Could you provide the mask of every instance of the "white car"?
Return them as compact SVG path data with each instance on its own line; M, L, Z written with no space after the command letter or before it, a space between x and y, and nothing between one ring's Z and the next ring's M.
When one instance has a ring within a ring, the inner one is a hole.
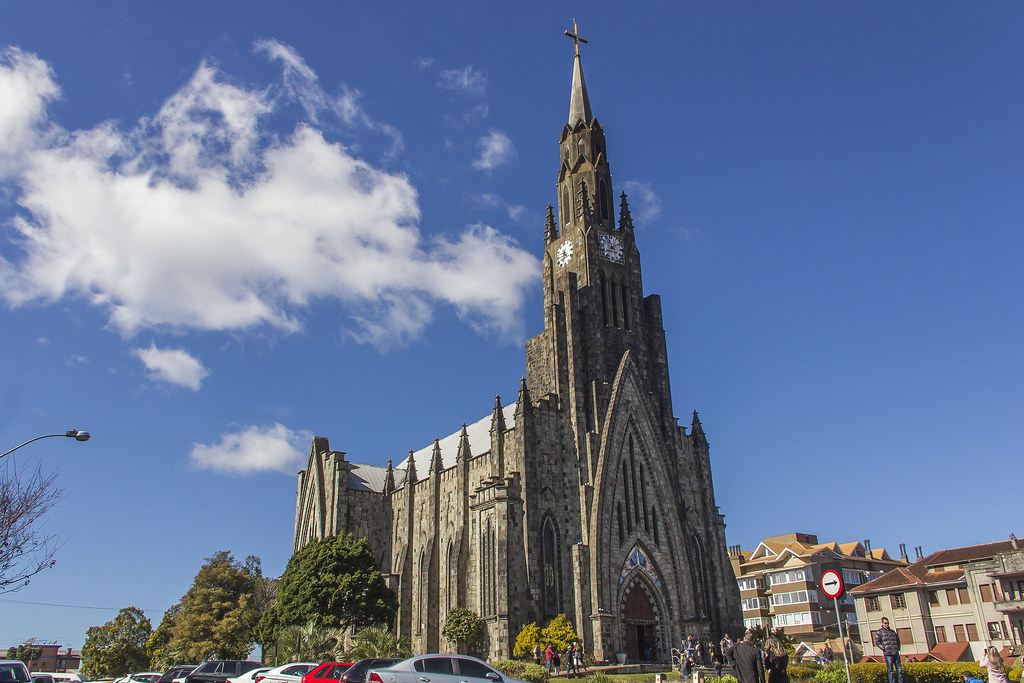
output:
M301 683L302 676L320 665L316 662L299 662L297 663L291 663L268 669L268 670L254 678L254 683Z
M253 669L236 677L228 678L226 683L255 683L258 676L262 676L265 672L269 671L269 667L261 667L259 668ZM178 683L176 680L174 683Z
M23 662L16 660L0 660L0 680L9 683L31 683L31 678L30 673L27 667Z
M411 657L390 667L371 669L367 672L366 683L419 683L428 679L431 683L523 683L500 673L479 659L462 655L429 654Z

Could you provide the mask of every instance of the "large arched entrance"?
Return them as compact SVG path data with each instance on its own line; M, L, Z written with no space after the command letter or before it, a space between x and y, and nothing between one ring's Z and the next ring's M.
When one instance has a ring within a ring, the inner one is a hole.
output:
M630 586L624 597L622 615L625 634L625 646L627 659L633 661L657 661L659 657L656 628L657 620L654 606L644 584L637 579Z

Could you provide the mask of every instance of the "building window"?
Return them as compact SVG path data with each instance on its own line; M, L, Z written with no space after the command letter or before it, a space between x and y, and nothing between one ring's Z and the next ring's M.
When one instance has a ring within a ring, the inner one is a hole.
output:
M984 584L979 587L981 595L982 602L993 602L993 593L991 584Z
M545 616L555 617L559 612L558 579L558 564L557 551L558 547L553 526L550 520L545 520L542 535L544 593L544 608Z
M897 632L901 645L913 644L913 636L911 628L898 628Z
M935 631L936 643L943 643L947 642L946 631L944 626L936 626Z
M989 639L1001 639L1005 636L1003 636L1002 622L989 622L988 625Z
M960 643L967 642L964 625L958 624L953 626L954 632L955 642Z
M929 605L936 606L940 605L939 599L937 591L932 590L928 592L928 599Z
M976 624L972 623L966 624L966 630L968 641L979 641L978 632Z
M907 607L905 598L903 593L898 593L896 594L890 595L890 602L893 609L904 609Z
M959 604L957 598L957 593L956 589L946 589L945 592L947 600L947 604L952 606Z
M866 611L870 612L879 611L880 607L879 599L876 597L865 597L865 605Z
M966 588L958 588L957 592L960 604L970 604L969 594Z

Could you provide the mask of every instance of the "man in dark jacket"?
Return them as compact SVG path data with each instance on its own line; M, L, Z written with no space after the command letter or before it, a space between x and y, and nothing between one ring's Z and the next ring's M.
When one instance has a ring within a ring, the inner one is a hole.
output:
M898 678L898 683L904 683L902 672L900 653L900 642L899 635L889 627L889 620L884 616L881 620L882 627L875 632L875 643L884 655L889 683L897 683L896 678ZM894 678L894 668L896 674Z
M735 673L739 683L765 683L765 675L763 662L760 651L753 642L754 636L752 629L748 629L745 633L743 641L728 649L724 654L733 661Z

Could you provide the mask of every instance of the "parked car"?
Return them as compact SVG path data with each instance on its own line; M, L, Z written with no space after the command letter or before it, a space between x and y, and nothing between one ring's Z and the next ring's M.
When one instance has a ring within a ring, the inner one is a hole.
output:
M270 667L261 666L261 667L248 671L236 677L227 679L227 683L255 683L256 677L261 675L270 669Z
M0 683L31 683L31 677L27 667L23 662L16 660L0 660Z
M310 671L303 676L301 683L336 683L341 679L343 674L352 668L352 663L329 662L321 664Z
M373 668L386 668L403 660L396 658L368 658L360 660L354 664L341 675L341 683L364 683L366 678L367 671Z
M260 662L240 660L211 660L201 664L186 676L186 683L224 683L228 680L239 676L254 669L262 667Z
M146 672L138 672L130 674L125 678L125 683L158 683L162 676L161 672L148 671Z
M301 683L304 675L319 666L317 662L298 662L286 664L268 669L267 671L254 677L254 683Z
M183 683L188 674L192 672L197 666L193 664L180 664L170 668L161 675L158 683Z
M490 681L496 683L522 683L495 670L479 659L461 655L427 654L412 657L385 668L370 668L366 678L366 683L420 683L425 677L432 683L468 683L472 679L479 681Z
M88 679L80 674L73 672L53 673L51 672L50 674L54 681L60 683L84 683L88 681Z
M30 676L31 676L32 683L54 683L54 679L50 673L40 672L31 672Z

